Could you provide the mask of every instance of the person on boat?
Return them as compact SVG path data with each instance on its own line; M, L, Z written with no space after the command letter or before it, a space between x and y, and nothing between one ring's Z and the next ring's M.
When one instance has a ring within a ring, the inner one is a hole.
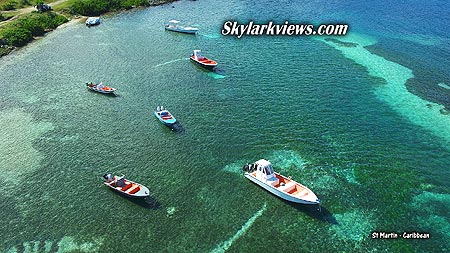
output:
M113 174L108 173L106 174L102 177L106 179L108 183L110 183L116 179L111 175Z
M118 179L115 184L115 187L121 187L125 186L125 180L122 176L122 178Z

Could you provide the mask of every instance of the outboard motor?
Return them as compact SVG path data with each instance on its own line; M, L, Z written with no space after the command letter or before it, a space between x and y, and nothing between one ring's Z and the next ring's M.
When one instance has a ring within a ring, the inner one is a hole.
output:
M247 164L243 166L242 170L247 172L248 170L249 172L249 165Z
M161 108L161 111L165 109L164 108L161 104L160 110Z
M113 181L114 176L113 178L112 174L108 173L104 175L103 174L103 179L104 177L106 181L107 179L107 182L109 182Z
M157 106L157 110L158 112L161 111L160 106Z

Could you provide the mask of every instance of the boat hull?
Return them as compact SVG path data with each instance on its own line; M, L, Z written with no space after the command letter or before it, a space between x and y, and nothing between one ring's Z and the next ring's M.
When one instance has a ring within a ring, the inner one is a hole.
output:
M141 189L137 192L133 194L130 194L125 191L123 191L122 192L121 187L115 187L110 184L111 183L105 182L103 183L110 188L110 189L123 195L132 198L139 199L144 198L149 196L149 189L146 187L138 183L128 180L127 181L129 182L138 185L140 188Z
M199 30L197 29L186 29L174 27L168 27L166 26L165 28L166 30L176 32L188 34L197 34L195 33Z
M210 71L214 71L212 70L217 66L217 62L216 64L206 64L197 60L192 57L190 57L190 60L195 63L199 66Z
M320 202L318 199L315 201L311 201L296 197L286 193L283 191L281 191L274 187L265 183L251 175L250 173L246 172L244 175L246 178L260 186L266 190L279 197L285 200L296 203L305 204L311 204L313 205L320 204Z
M161 119L163 118L155 111L154 114L157 119L162 123L167 126L171 126L176 123L176 119L172 116L172 118L168 120Z
M116 95L116 93L117 89L109 87L110 86L105 86L100 83L101 84L96 84L92 82L87 82L86 85L87 88L92 91L104 94L111 94Z
M112 89L108 91L102 90L101 89L97 89L94 87L89 87L88 85L88 88L89 90L104 94L115 94L116 90L117 89Z

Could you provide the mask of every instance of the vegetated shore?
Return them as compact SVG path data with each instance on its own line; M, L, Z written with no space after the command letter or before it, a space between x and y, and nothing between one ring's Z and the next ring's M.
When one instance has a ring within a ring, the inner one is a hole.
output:
M25 46L35 40L40 38L49 32L65 24L64 26L76 23L90 16L99 16L103 14L112 13L120 11L124 11L139 7L141 8L162 5L168 3L178 1L176 0L114 0L116 1L104 0L110 4L106 7L100 8L87 4L82 4L90 1L79 1L69 0L61 1L56 1L57 5L54 6L56 11L45 12L41 13L35 11L31 12L29 7L16 10L19 14L11 20L6 20L0 23L0 58L13 52ZM59 8L62 4L63 8Z

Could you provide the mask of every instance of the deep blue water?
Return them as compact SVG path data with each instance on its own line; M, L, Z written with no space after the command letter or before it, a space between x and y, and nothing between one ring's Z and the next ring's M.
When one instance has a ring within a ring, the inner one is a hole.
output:
M129 252L429 252L449 252L450 227L449 219L450 117L445 107L449 108L450 88L450 33L448 29L450 5L446 2L336 1L225 1L181 1L167 5L104 16L101 26L88 29L81 23L69 25L0 60L0 180L0 205L2 217L0 252L112 252L125 245ZM319 37L224 37L219 34L225 20L330 23L349 23L351 35L330 40ZM308 186L323 201L322 210L286 203L246 180L240 170L242 165L262 158L269 159L277 170ZM150 187L152 197L145 203L130 201L102 187L100 176L108 171L125 175ZM373 240L371 235L373 231L430 233L430 240ZM217 74L204 71L189 62L188 58L193 49L202 49L205 55L219 62ZM178 19L200 28L199 35L191 36L163 31L163 24L170 19ZM177 132L161 125L153 115L154 108L162 103L181 122ZM84 81L101 81L118 89L119 97L108 97L86 91Z

